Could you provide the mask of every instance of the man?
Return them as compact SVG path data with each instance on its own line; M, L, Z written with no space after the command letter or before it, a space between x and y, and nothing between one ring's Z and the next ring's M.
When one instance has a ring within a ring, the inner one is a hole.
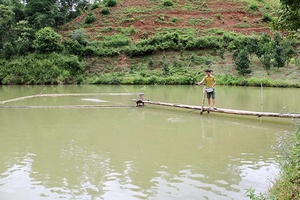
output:
M214 76L211 75L212 71L213 70L208 69L206 71L205 69L206 75L199 83L198 81L198 85L202 85L200 84L205 83L206 88L205 88L207 96L209 109L210 109L211 101L211 97L212 99L213 107L216 111L217 109L215 99L215 90L214 88L216 84L216 80Z

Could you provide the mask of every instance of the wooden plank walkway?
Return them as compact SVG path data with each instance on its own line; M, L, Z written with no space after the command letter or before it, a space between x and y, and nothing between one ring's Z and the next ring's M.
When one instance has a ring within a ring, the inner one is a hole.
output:
M202 108L202 106L197 106L180 104L172 103L158 102L146 100L142 100L143 103L145 104L149 104L163 106L173 107L189 109L196 110L200 110L200 114L201 114L206 111L208 112L212 112L228 114L243 115L255 116L260 117L271 117L290 118L300 118L300 114L296 113L280 113L262 112L250 111L240 110L236 110L230 109L218 108L217 110L211 109L213 108L209 109L208 107L203 107L203 111Z

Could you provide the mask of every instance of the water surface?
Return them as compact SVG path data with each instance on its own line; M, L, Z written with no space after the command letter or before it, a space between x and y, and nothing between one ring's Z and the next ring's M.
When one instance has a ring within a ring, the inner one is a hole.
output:
M61 108L43 109L0 108L0 199L10 200L35 199L179 199L247 199L245 193L250 187L255 188L257 192L266 192L278 172L278 138L285 135L293 134L295 121L291 119L258 118L254 117L236 116L212 113L199 115L198 111L160 107L148 105L142 108L128 107L134 105L131 98L138 98L134 95L104 96L46 97L29 99L8 103L1 106L64 105L108 105L112 107L95 109L89 108L65 109ZM0 91L0 101L13 98L41 93L131 93L145 92L147 99L164 102L200 105L202 98L202 88L194 86L26 86L1 86ZM217 86L217 107L247 110L277 112L300 112L296 99L300 97L286 98L299 94L298 89L224 87ZM113 107L121 105L125 107Z

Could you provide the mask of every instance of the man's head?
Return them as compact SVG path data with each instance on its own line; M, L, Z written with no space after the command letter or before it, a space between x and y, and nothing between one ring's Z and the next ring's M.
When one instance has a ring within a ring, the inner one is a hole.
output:
M205 70L206 74L209 74L214 71L210 69L206 69L208 70Z

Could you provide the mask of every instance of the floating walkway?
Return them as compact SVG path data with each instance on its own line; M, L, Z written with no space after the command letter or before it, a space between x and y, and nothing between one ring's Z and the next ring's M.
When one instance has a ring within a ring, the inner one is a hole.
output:
M146 100L143 100L144 96L143 94L140 94L140 100L136 100L137 107L138 106L142 106L145 104L149 104L161 106L165 106L172 107L188 109L195 110L199 110L201 115L204 111L209 112L207 113L212 112L228 114L243 115L255 116L260 117L270 117L289 118L300 118L300 114L296 113L281 113L261 112L250 111L240 110L236 110L230 109L218 108L217 110L211 109L207 107L188 105L172 103L158 102Z

